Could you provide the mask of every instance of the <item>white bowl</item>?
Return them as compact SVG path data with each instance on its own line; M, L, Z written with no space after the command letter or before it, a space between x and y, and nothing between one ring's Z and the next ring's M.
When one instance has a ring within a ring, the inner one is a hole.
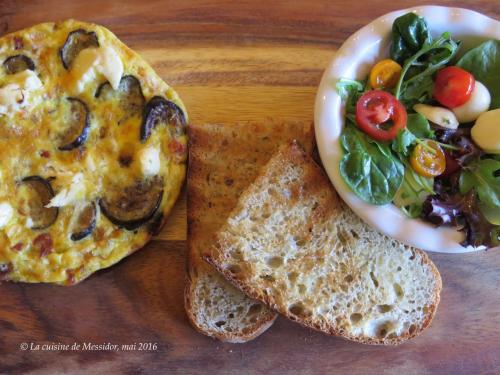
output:
M426 18L432 35L436 36L446 31L450 32L453 38L464 41L459 51L463 53L486 39L500 39L500 22L473 11L464 9L435 6L422 6L388 13L372 22L355 33L338 50L323 76L317 94L315 106L315 133L321 159L330 179L343 200L368 224L387 235L410 245L429 251L449 253L461 253L479 250L483 248L464 247L459 244L464 235L452 228L441 227L437 228L420 220L406 217L402 211L392 204L381 206L371 205L359 199L344 182L339 173L339 163L343 155L339 140L344 123L344 114L342 102L335 89L336 81L341 78L362 79L367 76L371 67L380 59L388 56L392 23L398 17L409 12L413 12Z

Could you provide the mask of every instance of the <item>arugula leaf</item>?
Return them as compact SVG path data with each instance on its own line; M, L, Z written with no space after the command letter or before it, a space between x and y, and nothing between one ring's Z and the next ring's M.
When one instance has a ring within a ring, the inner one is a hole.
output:
M406 128L399 131L395 139L391 143L392 150L405 156L408 156L410 147L416 143L421 138L434 138L434 133L431 129L429 123L425 117L418 113L408 114Z
M430 44L432 40L427 24L424 18L420 17L413 13L408 13L397 18L392 25L392 41L390 53L391 58L402 65L409 58L420 50L424 44Z
M492 159L480 159L475 162L471 163L464 167L460 176L459 185L460 194L464 195L473 189L476 191L480 201L486 206L500 208L500 175L498 174L500 170L500 161Z
M394 96L398 99L403 96L408 100L413 99L415 100L420 98L413 98L409 93L403 94L406 90L410 90L426 81L426 93L429 89L429 81L426 77L430 76L448 63L455 55L458 49L459 45L456 41L452 40L449 33L443 33L439 38L430 43L425 43L421 49L412 56L406 59L399 79L394 91ZM418 65L422 67L422 71L405 81L406 76L409 70L414 65ZM425 55L429 57L424 61L418 60ZM417 91L417 94L421 92Z
M341 143L345 153L340 163L340 173L346 183L357 196L369 203L379 205L390 203L394 197L402 182L404 174L404 165L392 154L388 145L379 143L366 135L351 125L347 125L345 128L341 137Z
M415 104L422 103L427 103L432 100L433 94L434 82L431 75L421 75L413 80L409 80L402 85L400 96L400 101L408 108L412 108ZM409 73L407 73L407 77L411 77Z
M391 143L391 147L395 152L400 153L406 156L409 154L409 150L410 146L416 142L416 138L414 134L405 128L400 130L397 135L395 139Z
M490 92L492 100L490 109L500 108L500 40L489 40L475 48L470 50L458 61L457 65L473 74L475 78L486 86Z
M337 81L336 86L337 92L342 99L347 101L346 102L345 110L347 114L351 114L355 113L357 101L366 90L366 82L349 79L342 78Z
M342 78L338 80L336 84L336 88L337 92L342 99L347 99L352 92L359 91L363 91L364 87L363 83L359 81L345 78Z

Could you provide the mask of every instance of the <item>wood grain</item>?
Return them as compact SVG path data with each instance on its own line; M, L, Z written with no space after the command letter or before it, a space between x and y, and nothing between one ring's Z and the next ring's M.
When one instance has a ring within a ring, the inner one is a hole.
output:
M183 288L185 273L186 217L185 192L176 205L163 232L145 248L111 268L100 272L75 287L68 288L46 285L0 284L0 374L201 374L268 373L333 374L498 374L500 366L500 296L498 292L500 260L498 251L465 255L430 254L442 273L444 288L440 307L432 327L420 337L402 346L394 348L368 347L325 336L281 319L267 332L253 342L243 345L222 344L198 334L189 326L183 310ZM0 33L10 32L39 22L59 20L71 17L103 24L150 62L163 78L178 90L195 123L275 120L312 121L315 94L322 72L338 47L353 32L376 17L389 11L414 5L411 1L388 2L384 0L342 1L164 1L59 1L51 0L26 2L5 0L0 3ZM151 342L159 344L156 351L21 351L18 346L23 342L46 343L101 343L125 344ZM468 7L500 20L500 11L495 0L474 1L422 1L418 2Z

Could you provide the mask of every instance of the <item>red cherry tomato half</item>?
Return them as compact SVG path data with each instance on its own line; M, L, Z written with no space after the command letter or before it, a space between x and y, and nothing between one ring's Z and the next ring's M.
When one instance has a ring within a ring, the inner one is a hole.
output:
M356 120L359 127L367 134L374 139L380 141L388 141L394 139L397 135L399 130L406 127L407 117L407 113L405 107L396 98L386 91L378 90L371 90L362 95L358 101L356 107Z
M467 102L471 96L475 86L475 80L473 75L466 71L456 66L449 66L437 72L433 93L434 98L441 104L449 108L455 108Z

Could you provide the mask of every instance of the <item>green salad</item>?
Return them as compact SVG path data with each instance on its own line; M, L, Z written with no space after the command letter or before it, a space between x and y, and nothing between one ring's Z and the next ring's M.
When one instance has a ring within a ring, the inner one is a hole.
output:
M354 193L364 201L375 205L394 204L411 217L420 218L437 226L455 226L466 234L462 245L493 247L500 243L500 40L488 40L458 57L461 43L446 32L433 39L426 20L411 12L396 19L393 24L390 57L377 62L363 81L340 79L335 87L345 102L345 125L340 140L344 153L339 165L342 178Z

